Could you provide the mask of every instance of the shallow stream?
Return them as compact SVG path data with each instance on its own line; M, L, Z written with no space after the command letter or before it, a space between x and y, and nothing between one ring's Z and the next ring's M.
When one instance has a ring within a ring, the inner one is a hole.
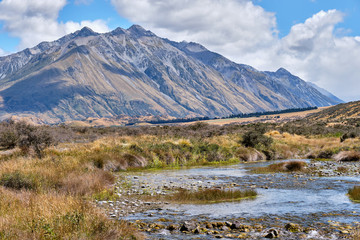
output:
M159 193L163 186L167 189L186 186L187 188L206 187L231 187L240 189L251 188L256 189L258 196L254 199L232 202L209 204L169 204L159 209L131 215L126 218L131 221L140 220L146 222L156 222L158 218L163 218L173 223L179 223L190 220L203 221L229 221L237 219L249 224L260 223L266 228L282 226L287 223L293 222L305 227L325 228L329 225L351 224L356 225L360 218L360 204L352 202L346 194L349 188L360 184L360 176L316 177L305 174L287 174L283 173L269 174L257 174L251 173L251 169L270 164L275 162L268 162L264 163L249 163L223 167L209 167L180 170L168 170L136 174L136 177L130 176L132 183L144 191ZM180 233L170 235L169 231L162 230L148 235L154 239L162 238L167 239L191 239L195 238L206 239L214 239L212 235L199 235L185 236ZM308 238L317 239L338 239L335 235L313 237L308 234ZM256 238L257 234L252 237Z

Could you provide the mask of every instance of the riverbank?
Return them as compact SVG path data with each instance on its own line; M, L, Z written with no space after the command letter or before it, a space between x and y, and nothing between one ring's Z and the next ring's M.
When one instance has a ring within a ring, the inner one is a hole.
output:
M290 173L249 174L247 169L252 163L259 167L264 166L272 159L331 158L338 155L343 160L353 160L359 151L360 139L353 137L340 140L339 136L302 136L266 129L262 125L246 126L209 127L203 124L196 124L192 126L180 127L162 127L142 129L91 129L75 132L74 142L62 142L50 147L37 149L35 145L30 145L28 149L17 148L0 153L0 195L10 204L3 204L0 209L4 222L0 227L0 237L5 238L32 238L45 239L49 236L66 236L70 238L80 238L95 239L103 237L114 239L121 237L142 239L141 232L145 229L137 227L137 222L127 218L151 211L156 211L148 214L156 217L163 216L161 212L165 209L172 209L176 206L181 209L175 209L177 216L184 214L182 207L187 204L177 204L164 197L180 188L189 190L216 189L256 190L259 194L254 200L236 201L232 204L257 202L265 197L277 196L283 194L284 206L296 197L296 189L303 189L307 198L312 196L305 191L333 190L333 185L337 186L336 191L344 191L355 184L344 181L323 184L321 176L336 177L353 177L358 174L356 162L332 161L322 161L308 162L307 168L311 170L311 176L305 172ZM225 222L223 218L237 220L238 216L203 219L185 214L183 221L193 220L199 223L218 221ZM182 176L171 176L150 182L143 180L143 176L147 177L169 171ZM263 219L254 212L249 212L249 216L244 218L251 227L251 218ZM325 214L338 214L330 209L324 209ZM314 182L325 188L308 187ZM229 164L244 163L239 169ZM215 211L226 212L231 211L225 207ZM91 140L93 131L98 134L95 140ZM339 196L346 196L346 192L335 192ZM296 217L287 219L287 221L296 223ZM47 202L46 207L40 208L40 202ZM88 134L87 141L82 141L83 134ZM190 206L195 211L201 204ZM199 171L205 171L208 176L203 176ZM145 134L138 131L147 131L153 134ZM269 217L275 216L279 213L271 213ZM264 222L264 232L268 225ZM42 131L34 128L34 132ZM107 131L113 131L109 136ZM352 156L347 159L342 156ZM332 191L324 193L331 195Z
M344 163L329 161L306 160L309 171L303 172L286 173L252 174L253 169L271 164L273 162L247 163L230 166L216 167L208 167L172 170L140 172L129 173L125 179L126 183L129 187L123 194L120 207L114 202L108 202L105 208L111 217L118 219L126 219L132 222L142 231L147 232L149 239L191 239L195 238L206 239L224 238L261 239L276 233L279 239L300 239L304 238L319 239L336 239L345 238L352 239L352 235L359 226L358 220L360 216L358 209L358 204L351 202L346 195L347 188L359 184L360 180L354 172L338 172L338 168L344 166L353 167L359 171L360 163ZM257 199L213 204L176 204L170 201L162 201L163 196L177 191L179 187L190 190L219 188L220 189L256 189L259 193ZM126 206L131 206L132 212L125 213ZM329 172L328 176L319 175L319 172Z

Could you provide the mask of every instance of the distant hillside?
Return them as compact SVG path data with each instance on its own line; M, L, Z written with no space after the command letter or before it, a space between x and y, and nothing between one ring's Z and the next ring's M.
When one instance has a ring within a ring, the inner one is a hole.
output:
M316 89L321 93L326 96L340 103L344 103L344 101L340 99L328 91L320 87L313 83L309 82L306 83L308 84Z
M21 117L36 118L46 123L54 123L93 118L116 118L120 116L140 117L145 116L156 116L161 118L220 117L236 114L333 105L340 102L325 95L304 81L282 68L275 72L265 72L259 71L250 66L235 63L216 53L209 51L198 43L176 42L161 38L137 25L126 29L118 28L108 33L98 34L87 27L53 42L43 42L33 48L0 58L0 120L15 115Z
M354 101L356 102L352 102L340 104L327 108L319 112L315 113L311 115L306 119L311 120L339 120L353 118L360 118L360 101Z

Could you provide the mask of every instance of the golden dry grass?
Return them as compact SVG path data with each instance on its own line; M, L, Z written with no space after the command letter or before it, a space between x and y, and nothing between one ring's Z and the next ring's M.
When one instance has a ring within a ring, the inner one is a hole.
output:
M360 138L348 139L340 144L339 138L331 137L306 137L273 131L266 134L275 140L267 149L246 148L239 143L240 137L235 134L229 134L209 137L202 139L159 136L143 135L138 136L106 137L90 143L64 143L46 150L42 159L23 156L15 152L10 155L0 155L0 198L0 239L45 239L54 236L69 239L115 239L120 236L129 237L134 229L125 223L116 224L107 218L88 202L95 196L100 198L103 196L110 197L111 187L115 180L112 171L123 170L133 168L190 166L214 163L227 163L239 161L261 160L272 154L275 159L288 158L303 158L311 154L318 155L327 151L335 152L342 148L353 149L360 145ZM288 171L292 169L285 166Z
M284 159L289 158L304 158L308 157L323 158L330 158L334 156L342 149L356 149L360 144L360 138L347 139L347 140L341 143L337 137L309 137L301 136L293 134L285 133L279 134L275 132L270 132L266 134L272 137L274 141L273 147L277 154L284 154Z
M354 231L351 235L351 239L356 240L360 240L360 229L358 229Z
M187 190L181 190L167 197L168 200L173 201L179 203L213 203L222 202L237 201L248 198L252 198L257 196L257 192L254 190L236 190L208 189L193 191Z
M98 146L90 144L67 144L63 145L47 150L44 158L40 159L30 157L14 156L12 158L0 159L0 215L0 239L144 239L134 227L125 222L111 220L95 206L91 204L93 196L102 192L114 183L116 177L110 172L96 167L89 157Z
M142 240L142 236L137 233L134 227L125 222L117 222L109 220L106 216L90 203L80 198L73 196L68 196L54 192L45 194L28 191L13 191L0 187L0 194L1 201L0 206L0 239L119 239L121 238L130 239L132 236Z
M275 163L265 167L260 167L253 170L253 172L258 173L265 173L284 172L297 172L304 171L307 164L305 162L301 161L287 161L285 162Z

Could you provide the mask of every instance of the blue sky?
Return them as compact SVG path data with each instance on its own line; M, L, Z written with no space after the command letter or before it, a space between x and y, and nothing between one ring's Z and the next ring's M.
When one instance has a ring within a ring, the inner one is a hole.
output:
M268 11L274 12L276 15L278 28L280 32L280 36L285 36L289 31L291 27L295 24L303 22L308 18L314 14L322 10L327 11L332 9L336 9L342 11L345 15L344 22L339 24L338 27L348 30L346 33L353 36L360 35L360 0L254 0L254 3L259 5Z
M277 26L279 33L279 37L283 37L287 35L294 24L303 22L308 18L322 10L326 11L332 9L336 9L341 11L345 14L344 21L338 24L338 30L337 34L344 34L352 36L360 35L360 0L253 0L253 3L262 7L267 11L275 13ZM133 24L131 21L121 16L116 10L109 0L68 0L66 5L59 12L58 22L64 22L71 21L80 22L84 20L94 20L101 19L105 20L110 30L118 27L127 28ZM12 52L16 51L20 41L19 37L15 37L5 30L0 20L0 48L8 52Z
M219 53L238 63L248 64L260 70L275 71L282 66L305 80L313 82L346 100L359 100L360 76L360 1L356 0L168 0L27 0L0 0L0 56L19 51L25 48L34 46L42 41L51 41L87 26L98 32L107 32L118 27L127 28L136 23L152 31L159 36L178 41L184 40L198 42L211 50Z

